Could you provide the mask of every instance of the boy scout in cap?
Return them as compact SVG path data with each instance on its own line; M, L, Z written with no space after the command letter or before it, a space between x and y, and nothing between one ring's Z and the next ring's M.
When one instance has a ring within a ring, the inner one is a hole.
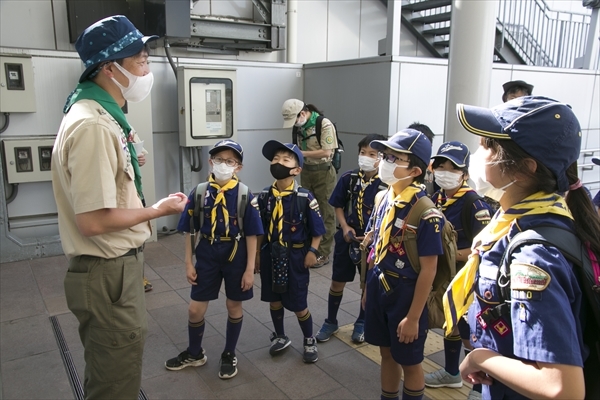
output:
M182 212L187 198L183 193L176 193L147 208L142 205L143 195L137 155L130 139L133 132L121 108L128 101L140 101L150 93L153 78L148 66L145 44L156 36L144 36L123 16L113 16L99 21L86 29L77 40L76 48L86 67L76 88L70 95L64 108L65 116L58 132L52 155L52 183L58 210L59 231L64 252L69 260L69 267L65 280L65 291L68 307L79 320L79 332L84 348L85 370L83 382L85 398L137 398L141 386L142 358L147 328L143 280L143 244L151 235L150 219Z
M521 80L517 80L515 81L510 81L503 84L503 88L504 92L502 97L502 101L505 102L512 100L519 97L527 96L531 96L534 86L525 82Z
M313 332L313 320L307 304L308 288L310 277L309 268L317 262L319 242L325 230L317 201L308 190L298 186L294 179L302 170L304 161L302 152L297 145L270 140L263 147L262 152L266 159L271 162L270 171L275 180L272 186L265 188L256 201L261 212L265 234L260 244L260 254L256 261L256 266L261 278L261 300L270 303L270 311L275 331L271 336L270 355L277 355L290 346L291 342L284 330L284 308L295 313L304 336L303 362L312 364L318 360L318 352Z
M252 195L246 188L247 198L244 211L238 210L240 183L236 175L242 169L243 155L242 146L231 140L221 140L209 151L212 170L205 192L200 194L196 193L197 187L189 194L187 206L181 216L178 227L179 231L193 234L191 238L187 234L185 240L185 260L187 281L192 285L188 316L189 346L176 357L166 361L165 367L170 370L180 370L189 366L195 367L204 365L208 359L201 345L205 328L205 316L209 301L217 299L223 280L225 284L226 304L228 313L225 348L221 355L218 377L224 379L231 379L238 373L235 349L241 331L243 318L242 301L253 298L254 266L258 235L262 235L263 231L259 213ZM196 265L192 260L192 254L196 255ZM203 201L203 203L196 206L196 201ZM243 212L243 217L237 214Z
M559 397L584 398L584 338L597 337L598 331L593 326L593 318L582 313L582 292L572 264L556 247L544 242L526 242L513 251L504 265L501 261L508 246L517 234L541 226L561 228L567 238L570 231L595 254L600 254L600 218L590 211L592 205L579 180L577 162L580 156L581 130L578 120L569 105L544 97L528 96L515 99L490 109L457 104L458 119L465 129L480 136L486 156L479 168L485 169L487 180L496 188L505 189L500 201L501 208L484 230L475 239L472 256L451 283L444 300L448 333L467 310L472 343L475 348L463 361L460 368L462 378L473 384L483 383L482 394L484 399L511 399ZM599 382L596 374L586 378L586 385ZM566 199L558 193L567 192Z
M426 303L436 272L438 255L443 254L441 234L444 222L442 213L434 207L423 213L418 227L404 227L405 221L416 202L427 195L421 186L431 155L431 144L424 134L412 129L406 129L383 141L378 140L371 142L371 147L380 151L379 178L389 186L370 221L367 231L374 230L373 256L375 266L369 271L363 301L365 309L365 341L380 347L382 392L381 399L398 399L401 376L404 372L403 399L422 399L424 391L424 375L421 365L428 325ZM417 246L421 268L419 274L413 269L402 241L403 229L417 229Z
M305 104L302 100L290 99L283 103L282 114L284 121L283 128L293 128L293 143L299 146L305 161L301 178L301 186L313 193L319 204L326 230L318 250L320 255L313 268L319 268L329 263L329 256L332 250L335 225L334 208L327 202L333 191L337 177L335 169L332 165L333 152L338 146L334 124L327 118L321 119L321 135L319 143L316 134L316 124L319 117L323 113L311 104Z
M491 208L467 183L469 176L468 171L470 160L470 152L467 146L461 142L451 141L442 144L432 159L432 164L435 182L441 189L432 195L432 201L444 214L447 220L452 223L457 233L457 263L456 270L460 269L468 259L473 239L491 220ZM468 323L462 318L458 324L458 328L448 336L444 337L444 345L445 367L425 376L425 385L433 388L444 387L459 388L463 385L459 370L459 363L460 351L463 343L467 354L472 348L469 342L470 336ZM469 400L481 397L481 385L473 385L473 391L469 396Z

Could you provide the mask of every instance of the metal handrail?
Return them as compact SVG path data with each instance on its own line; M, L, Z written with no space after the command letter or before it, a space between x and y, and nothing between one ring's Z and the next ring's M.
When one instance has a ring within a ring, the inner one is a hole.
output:
M497 28L501 31L502 39L498 45L503 46L506 40L528 65L544 66L564 68L573 68L575 59L584 55L587 35L591 18L589 14L577 12L570 12L554 11L542 0L500 0L497 12ZM421 16L435 15L451 11L451 6L418 11ZM428 28L440 28L449 26L450 20L428 24ZM403 0L404 4L418 3L426 0Z

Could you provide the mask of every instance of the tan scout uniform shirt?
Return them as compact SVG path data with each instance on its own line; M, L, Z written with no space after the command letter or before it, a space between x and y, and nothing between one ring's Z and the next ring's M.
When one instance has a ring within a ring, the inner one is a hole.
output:
M333 125L329 119L325 118L322 120L321 139L321 146L318 145L316 134L316 128L314 127L307 129L305 133L306 137L311 136L310 138L305 141L306 145L306 149L304 150L311 151L325 149L334 149L338 148L338 145ZM326 163L331 161L333 157L333 152L328 158L322 158L318 159L314 158L305 158L304 163L308 165L314 165ZM300 133L298 144L302 136Z
M52 183L58 210L59 231L64 252L68 259L80 255L89 255L104 258L113 258L121 256L131 249L139 247L147 240L151 233L150 222L145 222L122 231L103 234L90 237L85 237L79 232L74 215L106 208L143 208L134 184L134 172L123 131L119 125L105 109L93 100L81 100L74 104L63 119L53 150L52 161Z

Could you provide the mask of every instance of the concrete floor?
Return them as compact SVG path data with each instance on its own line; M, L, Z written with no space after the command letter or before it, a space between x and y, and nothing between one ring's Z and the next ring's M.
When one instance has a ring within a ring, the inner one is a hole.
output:
M190 289L185 277L183 260L184 240L179 234L160 237L158 242L147 244L145 250L145 274L155 288L146 294L149 330L144 353L142 387L149 399L379 399L380 393L378 354L371 346L354 346L347 341L348 332L319 345L319 362L309 365L302 363L302 335L294 313L286 312L285 328L293 347L280 357L272 358L268 351L272 327L268 305L260 301L260 280L255 278L254 299L244 302L244 322L236 353L239 373L234 379L224 381L217 377L219 360L225 341L224 335L227 317L224 294L217 300L210 303L206 317L206 329L203 345L208 357L207 365L174 372L164 369L164 362L187 347L187 312ZM74 397L49 318L56 315L79 375L83 376L83 349L77 333L77 321L67 308L63 287L67 263L64 255L40 259L0 264L0 399L70 399ZM320 269L312 270L308 301L316 333L326 316L331 270L331 264ZM360 298L359 283L347 284L338 317L340 326L352 324L358 315ZM431 340L424 369L432 370L442 363L441 338L436 332ZM428 391L426 395L433 398L466 398L467 388L457 391Z

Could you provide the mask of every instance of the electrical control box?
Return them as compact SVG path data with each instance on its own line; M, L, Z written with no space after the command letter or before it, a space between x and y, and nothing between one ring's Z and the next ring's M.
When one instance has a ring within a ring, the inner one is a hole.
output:
M17 183L51 181L51 165L52 149L56 138L41 137L39 138L7 138L2 141L2 145L4 154L6 177L9 184Z
M230 70L182 67L177 68L180 146L188 147L213 145L220 140L225 139L235 140L237 135L235 116L236 92L236 70Z
M34 84L33 69L31 57L22 54L16 55L12 55L0 54L0 112L6 113L27 112L36 112L36 108Z

